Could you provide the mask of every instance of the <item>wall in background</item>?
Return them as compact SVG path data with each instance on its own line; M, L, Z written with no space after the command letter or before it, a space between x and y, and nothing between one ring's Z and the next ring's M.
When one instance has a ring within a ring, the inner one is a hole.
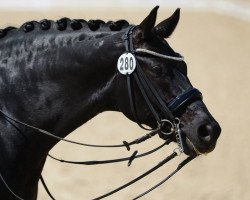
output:
M89 7L96 8L121 8L142 8L149 7L151 8L156 5L159 5L163 7L176 7L187 8L193 10L207 10L215 12L233 16L245 20L250 21L250 1L248 0L242 1L244 0L183 0L125 0L95 0L91 1L85 0L45 0L41 1L25 0L10 0L6 1L4 0L0 0L0 10L36 10L61 9L76 9Z

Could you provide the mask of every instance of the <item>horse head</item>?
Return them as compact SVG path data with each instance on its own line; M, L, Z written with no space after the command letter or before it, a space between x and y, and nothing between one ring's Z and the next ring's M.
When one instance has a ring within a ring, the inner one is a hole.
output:
M0 30L0 51L1 85L0 90L2 99L0 109L1 118L0 123L1 127L0 142L1 155L0 176L0 196L5 199L11 199L15 193L27 199L36 199L38 182L48 152L56 143L62 140L83 146L102 147L117 147L126 146L125 142L121 145L91 145L67 140L63 138L75 129L99 113L107 110L119 111L142 127L146 125L152 128L162 139L177 142L180 150L189 155L192 159L197 155L210 152L214 149L221 130L219 125L209 112L203 102L201 93L192 86L187 76L187 67L182 56L174 51L165 39L171 35L178 24L180 11L178 8L173 15L155 26L157 11L158 7L155 7L145 19L137 26L130 26L126 20L105 23L100 20L71 20L65 17L56 22L49 20L27 22L18 29L11 27ZM137 154L132 154L130 162ZM176 156L176 151L169 158Z
M148 78L159 95L166 104L168 109L172 101L190 95L194 95L189 90L194 90L192 85L187 75L187 65L180 55L173 50L165 39L169 37L174 31L178 23L181 9L177 9L172 16L164 20L155 26L158 7L155 7L150 13L139 25L134 27L132 33L133 49L137 62L145 75L146 79ZM209 112L201 98L201 94L195 89L196 94L195 98L188 99L188 97L185 97L185 102L175 110L170 109L172 117L178 120L182 134L182 140L185 154L194 155L204 154L212 151L215 147L216 143L221 131L220 126ZM156 128L158 124L156 118L143 97L142 93L136 83L133 84L134 101L137 118L135 117L131 109L127 92L126 76L120 75L117 81L117 95L118 109L124 113L128 118L136 122L140 121L140 123L148 125L149 127ZM159 116L160 120L165 120L161 108L155 109ZM153 97L151 104L156 107L158 103ZM166 138L165 134L159 134L162 139ZM166 126L162 128L168 129L172 127ZM170 59L166 59L169 55Z

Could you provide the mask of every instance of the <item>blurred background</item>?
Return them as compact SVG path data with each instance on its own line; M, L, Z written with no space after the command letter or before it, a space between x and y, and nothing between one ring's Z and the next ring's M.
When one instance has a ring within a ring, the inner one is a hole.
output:
M181 19L175 32L168 41L174 50L183 54L188 65L189 77L194 86L200 89L203 93L205 102L211 112L221 125L222 133L215 150L207 156L201 156L187 166L167 183L143 198L150 200L154 199L161 200L169 199L180 200L186 199L209 200L250 200L250 194L250 133L248 125L250 124L250 26L250 0L163 0L159 1L147 0L94 0L90 1L78 0L45 0L41 1L23 0L0 0L0 29L9 26L19 26L28 20L57 19L61 17L112 20L125 19L134 24L139 24L155 5L160 5L157 22L169 17L177 7L181 7ZM128 168L126 163L97 166L76 166L58 163L48 158L44 168L43 175L51 191L58 200L78 199L91 199L107 192L119 186L146 171L171 152L177 146L173 144L150 156L133 161L132 166ZM69 135L69 138L84 142L102 144L119 143L124 140L129 141L146 133L120 114L121 113L107 112L97 116ZM124 149L115 150L80 148L64 143L60 143L50 152L60 158L76 160L88 160L109 159L124 156L130 156L131 152L128 152ZM186 155L182 155L178 158L141 181L107 199L131 199L166 177ZM157 146L163 141L156 137L151 140L133 148L143 152ZM39 200L49 199L43 188L39 185Z

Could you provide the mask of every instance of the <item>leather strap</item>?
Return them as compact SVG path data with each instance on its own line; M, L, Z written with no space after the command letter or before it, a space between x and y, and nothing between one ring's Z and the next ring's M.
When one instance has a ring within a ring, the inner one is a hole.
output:
M130 105L131 111L133 116L136 121L136 122L139 126L140 127L145 130L152 130L151 128L147 128L142 125L142 124L139 120L136 110L134 102L134 96L132 92L132 87L131 76L129 75L127 75L127 86L129 98Z
M161 121L160 117L159 117L157 112L154 108L150 101L149 97L148 96L148 92L146 92L138 77L137 73L134 73L133 75L140 90L143 96L145 101L153 115L155 119L159 124Z
M186 106L197 100L202 100L203 98L202 94L199 90L195 88L191 88L182 94L176 97L176 98L169 102L168 106L170 110L174 113L177 113L178 111L179 110L185 106Z

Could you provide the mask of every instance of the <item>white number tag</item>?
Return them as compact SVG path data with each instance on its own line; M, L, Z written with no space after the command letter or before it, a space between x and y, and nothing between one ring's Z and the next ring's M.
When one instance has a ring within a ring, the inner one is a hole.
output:
M117 67L120 73L126 75L126 74L130 74L135 70L136 66L136 61L135 56L131 53L126 53L122 54L119 58L117 63Z

